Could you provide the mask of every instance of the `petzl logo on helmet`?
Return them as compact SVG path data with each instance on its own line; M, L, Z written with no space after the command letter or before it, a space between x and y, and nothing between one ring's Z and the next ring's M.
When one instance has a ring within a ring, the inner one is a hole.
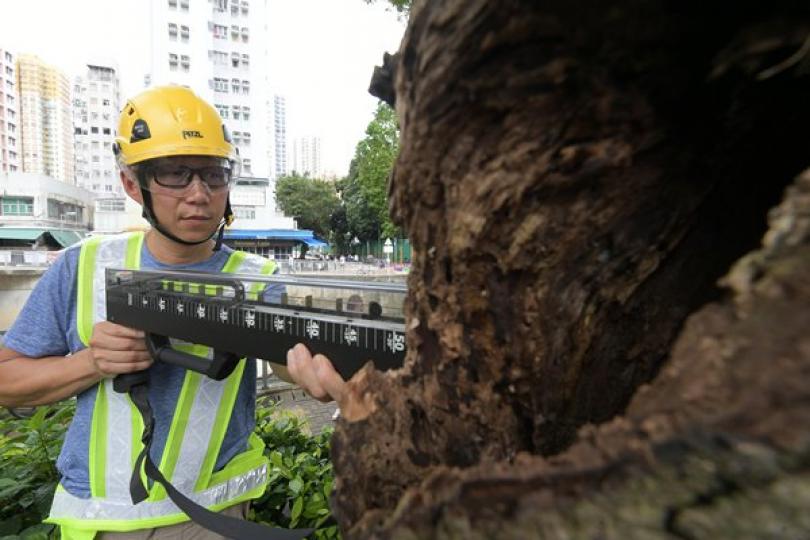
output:
M182 130L182 135L184 139L195 138L203 138L202 133L201 135L200 131L194 130Z

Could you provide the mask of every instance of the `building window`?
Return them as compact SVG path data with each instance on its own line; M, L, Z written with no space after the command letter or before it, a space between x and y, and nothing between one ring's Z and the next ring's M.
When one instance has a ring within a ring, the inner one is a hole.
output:
M239 67L240 61L240 54L234 51L231 55L231 59L232 67L237 68Z
M190 67L190 57L187 55L182 55L181 58L181 63L183 70L184 71L188 72Z
M91 127L90 132L93 134L98 134L99 132L98 127Z
M242 89L244 94L248 94L250 89L250 82L247 80L243 80L242 83Z
M111 133L111 129L109 128L103 128L103 134L106 135L110 135Z
M178 29L177 25L173 23L169 23L168 25L168 29L169 39L173 41L177 40Z
M244 132L243 135L243 141L245 145L249 145L251 141L251 136L250 132Z
M226 52L214 50L209 50L209 58L214 64L219 65L226 65L228 61L228 56Z
M249 11L249 4L248 0L242 0L241 3L241 10L243 15L248 15Z
M241 59L241 60L243 67L248 67L250 62L249 59L249 55L247 54L242 54Z
M189 11L189 0L180 0L180 7L182 11Z
M219 11L226 11L227 9L228 4L228 0L214 0L215 9Z
M247 158L246 158L242 161L242 165L243 173L247 175L248 175L252 174L251 167L252 166L251 159Z
M178 55L173 53L169 53L169 64L170 70L175 71L177 70L178 62Z
M255 209L253 208L238 207L234 207L234 213L236 218L247 219L255 219Z
M239 12L239 7L238 2L235 2L231 4L231 6L230 10L233 17L238 16Z
M122 199L96 199L96 207L97 211L108 212L125 212L125 201Z
M215 91L219 92L223 92L228 93L228 80L223 78L214 78L212 82L212 86Z
M1 203L0 208L2 211L2 215L17 216L33 216L33 197L2 197L0 200Z
M177 9L177 0L168 0L168 5L170 9Z
M233 93L238 93L240 88L240 80L238 79L232 79L231 84Z
M229 118L229 107L226 105L215 104L215 106L219 113L222 119L227 119Z
M232 134L233 143L237 145L241 144L241 132L235 130Z
M235 25L231 25L231 37L234 41L238 40L240 31L239 26Z
M212 28L213 33L215 38L220 39L226 39L228 30L226 26L222 25L214 24Z
M184 25L180 27L180 31L181 39L184 42L188 42L189 40L190 31L188 26Z
M242 114L243 120L247 121L248 120L250 119L250 108L246 106L245 105L242 109Z
M242 27L241 30L242 41L247 43L249 34L249 29L246 27Z

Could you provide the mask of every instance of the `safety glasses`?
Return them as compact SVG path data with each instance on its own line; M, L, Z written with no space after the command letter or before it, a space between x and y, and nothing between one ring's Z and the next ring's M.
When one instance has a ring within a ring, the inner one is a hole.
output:
M196 176L211 190L214 191L226 188L232 180L232 172L230 167L222 165L199 167L190 167L185 165L165 164L156 164L144 169L146 180L154 180L156 184L169 189L183 190L189 186Z

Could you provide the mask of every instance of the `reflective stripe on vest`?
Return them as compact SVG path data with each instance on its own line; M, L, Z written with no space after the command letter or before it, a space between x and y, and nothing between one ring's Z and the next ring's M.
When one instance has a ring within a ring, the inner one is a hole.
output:
M166 477L189 498L208 508L223 507L261 495L267 478L267 465L262 453L262 442L255 437L251 437L251 449L237 456L221 471L213 473L237 395L245 364L244 358L231 375L223 381L215 381L192 371L186 373L159 467ZM130 530L179 522L187 519L167 497L163 487L155 484L148 500L135 506L131 503L129 481L136 456L141 450L142 419L127 394L114 393L111 378L98 385L90 437L90 470L91 498L77 498L62 489L57 491L48 521L77 527L104 530ZM79 256L77 322L80 338L87 345L94 325L106 317L104 268L124 265L132 270L139 267L143 233L103 238L94 238L83 245ZM272 274L276 264L263 258L241 252L234 252L221 271ZM209 348L174 342L175 347L210 358L212 353Z

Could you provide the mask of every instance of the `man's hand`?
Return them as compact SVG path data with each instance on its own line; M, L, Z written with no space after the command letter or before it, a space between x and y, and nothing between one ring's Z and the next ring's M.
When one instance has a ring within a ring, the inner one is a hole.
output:
M346 383L335 370L331 363L325 356L318 354L313 357L305 345L298 344L287 352L287 370L294 382L316 399L323 402L335 400L340 407L346 393Z
M105 378L113 377L119 374L141 371L147 369L153 361L147 350L143 331L123 326L103 320L95 325L89 343L90 359L95 370Z

